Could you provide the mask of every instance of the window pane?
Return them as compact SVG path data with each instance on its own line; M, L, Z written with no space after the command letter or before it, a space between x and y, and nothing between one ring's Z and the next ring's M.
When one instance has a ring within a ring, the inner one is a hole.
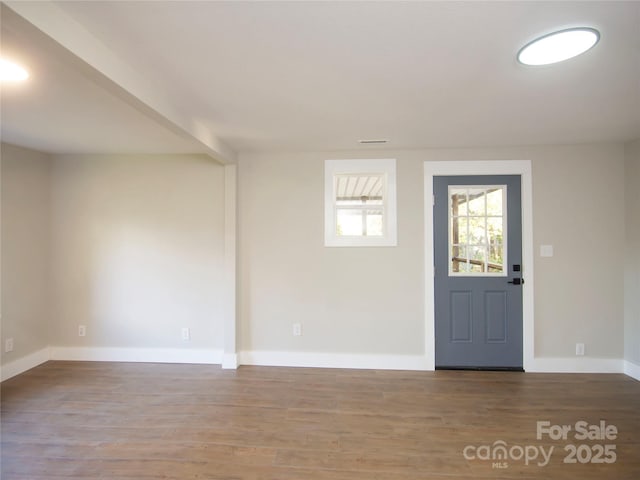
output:
M469 197L468 206L469 215L480 215L484 216L486 211L485 204L485 190L483 189L469 188L468 193Z
M467 273L471 272L471 268L472 266L467 257L462 257L458 260L452 263L452 267L456 267L457 268L456 272L461 273Z
M337 210L337 215L336 232L338 236L383 236L383 212L382 208L343 208Z
M324 193L324 226L324 244L328 247L397 246L396 159L353 159L351 160L325 160Z
M362 211L355 209L338 209L337 214L336 234L339 236L363 236L363 216Z
M486 243L485 217L468 217L469 223L469 237L467 243L475 245L481 245Z
M491 244L499 243L503 243L503 218L487 218L487 230L488 242Z
M489 190L487 193L487 216L502 216L503 206L502 207L503 199L503 191L502 187L497 189Z
M382 210L366 210L366 224L367 228L366 233L367 236L383 236L383 231Z
M467 262L466 247L458 245L454 245L451 249L451 253L452 269L455 272L462 272L466 271Z
M466 189L456 188L452 188L450 192L451 202L451 215L454 216L459 216L457 215L465 216L468 214L467 210Z
M486 272L485 266L486 258L486 251L485 247L468 247L469 252L469 256L470 270L473 272Z
M335 176L336 187L335 189L337 206L350 205L383 205L384 197L384 174L340 174Z
M487 230L489 246L489 262L490 266L489 271L494 272L503 272L504 258L503 218L487 218Z
M336 236L383 236L383 214L385 174L339 174L334 176L336 197L336 206L346 208L338 208L336 218Z
M502 244L494 244L489 247L489 272L500 273L504 271L504 261L503 257L504 253L504 249Z
M467 217L458 217L452 219L451 244L465 244L469 243L468 238Z
M506 186L449 186L449 200L450 204L449 215L450 229L449 233L450 273L456 273L469 275L504 274L505 255L506 207L503 203L506 191Z

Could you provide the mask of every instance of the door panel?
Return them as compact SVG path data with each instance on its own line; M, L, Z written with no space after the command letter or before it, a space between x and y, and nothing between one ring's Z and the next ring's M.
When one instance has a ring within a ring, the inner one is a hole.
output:
M522 369L522 286L512 282L522 276L521 178L517 175L504 176L466 176L434 177L435 336L436 344L436 368L499 368Z
M472 296L470 291L452 291L450 294L451 323L450 321L450 341L453 343L468 343L472 341Z
M484 294L485 315L486 323L486 341L489 343L505 343L507 340L507 296L505 291L489 291Z

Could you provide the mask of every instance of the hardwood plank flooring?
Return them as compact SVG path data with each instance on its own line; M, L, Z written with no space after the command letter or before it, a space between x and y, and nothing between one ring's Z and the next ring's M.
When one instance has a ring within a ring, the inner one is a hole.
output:
M2 480L85 479L139 480L159 479L262 480L444 480L481 478L504 479L640 479L640 382L618 374L548 374L450 371L422 372L255 367L241 367L238 371L222 370L219 366L74 362L49 362L1 384L1 476ZM618 434L614 440L575 440L575 423L583 420L594 426L603 421L618 428ZM615 445L615 463L564 463L567 444L575 444L579 461L593 459L599 445ZM536 438L538 420L573 427L567 439ZM492 448L497 441L504 441L508 449L506 460L465 459L464 450L481 455L484 444ZM542 467L540 448L554 449L547 464ZM518 454L527 450L539 456L527 463Z

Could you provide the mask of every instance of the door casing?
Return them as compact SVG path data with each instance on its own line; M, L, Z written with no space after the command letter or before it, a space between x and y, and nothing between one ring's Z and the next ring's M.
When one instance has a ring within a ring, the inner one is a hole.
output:
M425 353L428 369L435 370L435 293L434 270L434 248L433 233L434 229L433 202L433 177L438 176L475 175L520 175L522 179L522 243L523 265L522 277L526 279L523 289L523 367L525 371L533 366L534 356L534 293L533 211L531 162L527 160L503 160L501 161L426 161L424 165L425 219L424 243L425 247Z

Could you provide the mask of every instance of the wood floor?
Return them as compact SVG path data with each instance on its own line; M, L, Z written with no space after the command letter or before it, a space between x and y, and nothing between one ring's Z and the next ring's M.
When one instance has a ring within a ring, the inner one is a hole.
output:
M251 367L223 371L218 366L71 362L50 362L1 384L2 480L85 479L140 480L144 479L389 480L498 478L503 479L640 479L640 383L623 375L584 375L446 371L417 372ZM575 440L573 429L566 440L536 439L536 421L572 426L580 420L599 425L601 421L618 428L616 440ZM596 445L615 444L615 463L564 463L567 444L575 444L582 461L598 456ZM495 442L505 441L508 451L506 460L481 460L472 456L484 457ZM554 447L547 466L539 466L542 455L526 464L520 453L537 451Z

